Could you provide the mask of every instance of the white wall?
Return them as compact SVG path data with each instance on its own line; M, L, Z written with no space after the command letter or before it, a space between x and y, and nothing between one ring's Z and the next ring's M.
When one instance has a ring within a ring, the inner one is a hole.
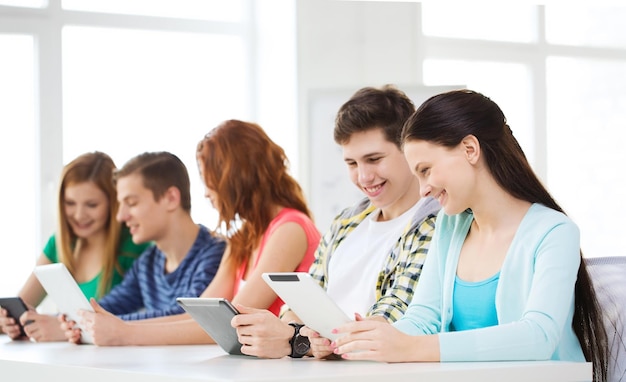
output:
M326 201L312 200L311 163L324 152L310 153L310 134L317 134L322 132L311 131L309 109L311 101L323 92L328 92L347 95L337 108L355 91L364 86L377 86L392 83L402 88L420 84L421 72L421 60L418 54L418 35L415 30L418 7L417 3L401 2L377 2L318 0L297 0L298 109L298 118L300 129L300 181L308 194L314 215L324 216L323 221L316 222L322 231L328 228L323 208L335 202L341 195L326 195ZM326 137L329 149L336 147L331 134ZM345 167L342 161L335 166Z

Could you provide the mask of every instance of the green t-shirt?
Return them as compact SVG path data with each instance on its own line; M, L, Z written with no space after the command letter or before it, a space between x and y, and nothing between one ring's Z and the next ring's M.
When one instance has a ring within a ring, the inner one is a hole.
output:
M118 260L120 267L124 273L131 268L133 263L145 249L153 243L135 244L126 226L124 226L121 233ZM97 298L97 290L103 273L100 273L91 280L84 282L78 284L84 295L89 299L92 297ZM43 250L44 255L53 263L59 262L56 244L56 235L51 235ZM112 286L113 287L122 281L123 277L115 268L113 275Z

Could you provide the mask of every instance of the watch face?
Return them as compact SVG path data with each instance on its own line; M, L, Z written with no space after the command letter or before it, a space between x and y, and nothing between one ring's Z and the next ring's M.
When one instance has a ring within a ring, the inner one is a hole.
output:
M310 342L308 338L303 336L297 336L294 342L294 346L293 347L296 354L300 355L304 355L309 351L310 347Z
M304 325L296 323L289 323L294 329L294 334L292 338L289 342L291 346L292 351L291 352L290 357L295 358L300 358L306 355L310 348L310 342L308 337L300 335L300 330Z

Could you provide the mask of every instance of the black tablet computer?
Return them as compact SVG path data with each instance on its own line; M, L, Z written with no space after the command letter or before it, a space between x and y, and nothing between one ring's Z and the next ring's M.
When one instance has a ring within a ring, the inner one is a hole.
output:
M241 352L241 344L238 340L236 329L232 327L230 323L232 318L239 313L235 307L227 300L223 298L195 298L191 297L187 298L179 297L176 302L198 323L208 333L223 350L232 355L243 355Z
M24 329L19 320L21 315L28 310L26 305L23 300L19 297L7 297L3 298L0 298L0 307L7 310L9 316L15 319L16 323L19 325L21 332L21 336L25 336Z

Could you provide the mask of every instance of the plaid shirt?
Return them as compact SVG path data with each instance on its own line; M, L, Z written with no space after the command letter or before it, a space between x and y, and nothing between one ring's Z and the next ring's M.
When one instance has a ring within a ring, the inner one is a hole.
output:
M425 260L435 227L435 219L440 206L436 200L430 198L425 201L406 227L386 258L384 265L377 278L376 289L376 303L367 311L367 316L377 315L385 317L389 322L394 322L404 314L411 300ZM328 232L323 236L315 255L315 260L308 271L312 277L317 280L323 288L327 289L328 267L331 256L343 240L371 213L377 209L372 205L367 198L355 206L344 210L334 219Z

